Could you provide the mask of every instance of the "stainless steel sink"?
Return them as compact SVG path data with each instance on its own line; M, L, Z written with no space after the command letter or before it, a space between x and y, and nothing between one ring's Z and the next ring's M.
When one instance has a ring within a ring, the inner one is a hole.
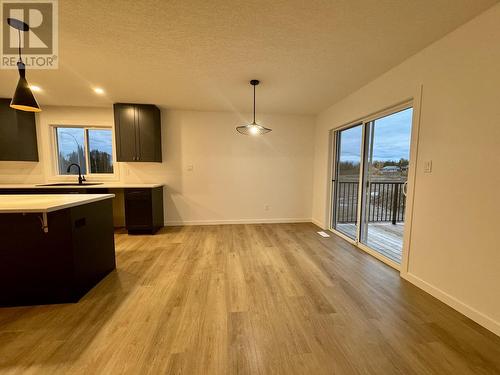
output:
M36 186L89 186L96 185L100 185L103 183L81 183L83 184L75 183L51 183L47 184L40 184Z

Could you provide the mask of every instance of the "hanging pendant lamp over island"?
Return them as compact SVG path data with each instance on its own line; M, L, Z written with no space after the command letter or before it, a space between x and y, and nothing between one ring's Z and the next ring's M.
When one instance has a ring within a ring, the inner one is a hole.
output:
M26 68L21 56L21 31L25 32L29 30L29 25L15 18L8 18L7 21L10 26L18 30L19 42L19 59L17 63L19 74L19 80L14 95L10 104L10 107L18 110L32 112L41 112L41 109L35 98L27 81L25 76Z
M255 94L256 86L261 82L258 80L251 80L250 83L253 87L253 122L250 124L239 126L235 129L240 133L246 135L261 135L267 133L272 130L256 123L255 117L256 109L256 98Z

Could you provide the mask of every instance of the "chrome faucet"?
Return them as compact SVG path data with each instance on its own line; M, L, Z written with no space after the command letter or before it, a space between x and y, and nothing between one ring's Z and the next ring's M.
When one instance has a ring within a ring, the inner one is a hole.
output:
M67 169L67 173L69 173L71 169L72 166L76 166L78 169L78 183L81 184L85 181L86 181L85 176L82 176L81 173L81 169L79 165L80 164L73 163L69 165L68 165Z

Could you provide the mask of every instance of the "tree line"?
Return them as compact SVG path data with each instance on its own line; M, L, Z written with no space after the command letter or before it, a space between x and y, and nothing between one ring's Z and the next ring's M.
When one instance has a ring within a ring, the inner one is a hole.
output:
M113 164L112 157L109 153L95 149L90 151L89 155L90 173L113 173ZM59 170L60 174L65 174L68 166L73 163L79 164L81 168L81 173L84 174L88 173L86 169L85 155L83 147L79 145L77 150L65 155L60 151L58 157L59 165Z

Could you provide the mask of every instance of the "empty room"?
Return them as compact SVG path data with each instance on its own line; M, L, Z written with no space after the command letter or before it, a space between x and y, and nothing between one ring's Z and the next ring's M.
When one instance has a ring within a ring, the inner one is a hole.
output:
M410 374L423 375L500 374L500 217L500 2L496 0L247 0L136 0L0 0L0 374L184 374L189 375L288 374Z

